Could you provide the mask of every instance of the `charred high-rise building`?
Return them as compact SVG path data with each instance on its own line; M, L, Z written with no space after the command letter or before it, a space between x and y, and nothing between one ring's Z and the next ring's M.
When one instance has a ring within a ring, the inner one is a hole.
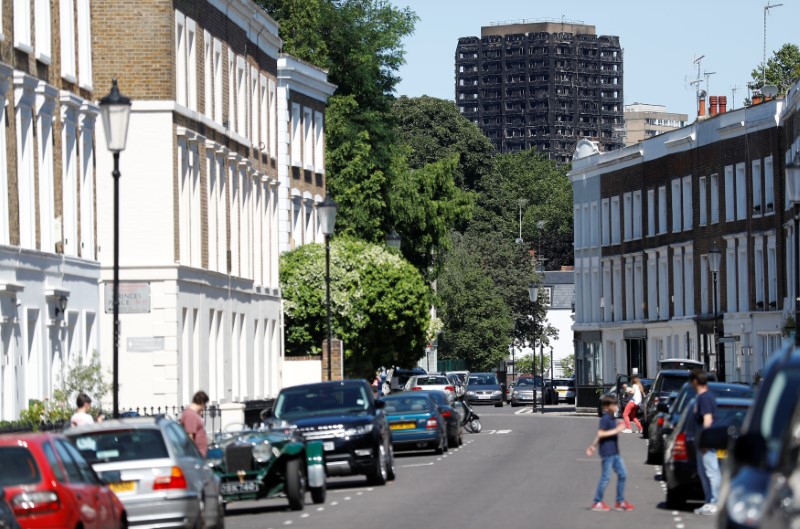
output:
M623 109L623 53L618 36L597 36L594 26L568 21L522 21L481 27L481 37L465 37L459 39L455 57L456 103L462 115L476 123L502 153L535 148L559 163L570 162L578 139L589 138L598 142L602 150L609 151L624 147Z

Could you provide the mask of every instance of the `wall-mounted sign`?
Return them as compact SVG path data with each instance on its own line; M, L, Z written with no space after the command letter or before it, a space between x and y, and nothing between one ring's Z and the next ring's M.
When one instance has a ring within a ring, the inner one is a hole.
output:
M150 283L121 282L119 285L119 314L132 314L149 313L151 310ZM113 283L105 283L105 313L109 314L113 313Z
M163 351L165 346L165 337L130 337L126 339L127 351L130 352L148 352Z

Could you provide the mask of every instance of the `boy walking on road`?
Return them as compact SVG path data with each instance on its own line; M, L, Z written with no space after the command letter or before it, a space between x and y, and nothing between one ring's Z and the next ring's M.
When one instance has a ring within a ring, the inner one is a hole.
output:
M697 466L705 497L705 505L695 510L695 514L704 515L716 515L718 510L717 505L721 479L718 458L715 450L701 449L697 442ZM690 382L697 393L693 410L697 428L697 433L695 439L699 439L700 432L704 429L711 428L714 422L717 409L716 400L713 393L708 390L708 376L703 370L694 370L690 376Z
M624 425L616 422L615 415L618 409L618 399L612 395L604 395L601 401L603 411L597 435L592 443L586 450L586 454L591 457L597 448L598 453L602 460L602 471L591 510L603 512L612 510L603 500L605 490L611 478L612 469L617 475L617 485L615 510L622 511L634 511L634 506L627 502L624 497L624 490L627 474L624 462L619 452L618 441L618 434L624 430Z

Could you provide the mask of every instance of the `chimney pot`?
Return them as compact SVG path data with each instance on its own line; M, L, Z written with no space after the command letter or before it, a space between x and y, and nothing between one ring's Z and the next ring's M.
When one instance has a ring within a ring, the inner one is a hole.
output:
M705 103L705 96L706 95L702 94L699 96L698 105L698 118L704 118L706 114Z
M719 96L718 102L719 106L719 113L721 114L726 112L727 110L727 97L725 96Z
M716 116L718 112L718 96L713 95L709 97L710 105L709 113L711 117Z

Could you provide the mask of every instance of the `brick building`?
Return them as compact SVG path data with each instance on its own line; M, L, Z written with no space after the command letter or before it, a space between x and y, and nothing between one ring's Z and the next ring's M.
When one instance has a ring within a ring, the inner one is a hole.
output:
M251 0L158 0L131 5L109 0L93 2L95 85L106 91L117 77L121 91L133 101L127 149L121 154L120 260L122 288L148 301L123 308L121 318L121 407L186 404L195 390L205 388L213 401L227 402L274 396L280 388L283 357L282 302L278 279L279 251L319 238L313 204L324 196L324 108L334 87L328 83L325 72L278 53L281 45L276 22ZM112 213L112 156L103 150L98 153L98 210L107 219ZM113 226L107 222L98 225L103 286L111 286ZM112 340L110 309L102 318L103 339ZM103 131L98 131L98 145L104 145ZM104 360L109 361L110 347L104 347ZM103 302L110 307L110 287Z
M576 304L575 343L579 383L585 385L611 381L616 374L637 371L644 376L655 376L658 359L677 357L704 360L729 381L750 382L780 342L787 310L791 310L786 283L785 209L781 115L785 107L780 99L714 116L611 153L600 153L592 142L583 139L578 145L570 175L575 191ZM718 317L715 319L713 281L707 257L714 244L722 253L717 289ZM720 364L717 359L714 336L715 322L719 337Z
M44 399L63 381L64 367L99 350L98 329L100 265L97 261L95 190L94 135L98 107L92 102L95 98L92 67L93 41L91 32L89 0L22 0L0 3L0 105L5 111L0 113L0 420L15 420L31 399Z
M605 152L623 147L623 51L617 36L596 35L594 26L568 21L521 21L481 27L481 37L459 38L455 56L455 91L456 103L462 115L479 126L500 152L512 152L534 148L540 150L559 163L570 162L577 138L586 137L597 140Z

